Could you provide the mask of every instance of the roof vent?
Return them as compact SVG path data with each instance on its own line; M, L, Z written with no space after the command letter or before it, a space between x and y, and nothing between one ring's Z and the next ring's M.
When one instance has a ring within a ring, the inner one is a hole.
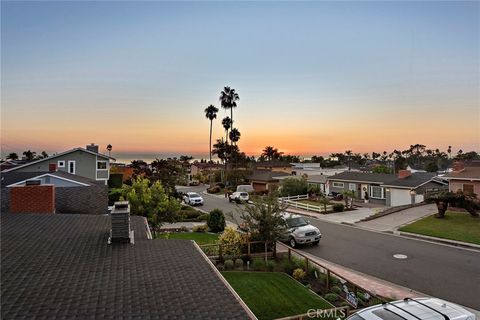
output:
M121 243L134 243L134 235L133 231L130 226L130 206L128 201L120 201L115 203L113 209L111 213L111 229L109 243L114 243L112 242Z
M39 179L33 179L25 181L25 185L28 186L34 186L41 185L41 180Z

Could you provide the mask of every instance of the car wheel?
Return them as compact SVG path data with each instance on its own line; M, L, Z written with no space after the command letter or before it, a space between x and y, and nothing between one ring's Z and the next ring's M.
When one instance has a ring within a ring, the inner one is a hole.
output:
M289 243L292 248L295 248L297 244L294 238L292 236L289 240Z
M315 246L319 245L319 242L321 241L315 241L314 243L313 241L313 246Z

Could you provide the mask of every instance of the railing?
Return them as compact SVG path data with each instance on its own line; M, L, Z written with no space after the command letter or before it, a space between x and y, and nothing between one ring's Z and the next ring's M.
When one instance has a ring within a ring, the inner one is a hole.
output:
M306 203L299 202L299 200L308 200L310 196L306 195L299 195L295 196L281 197L277 200L282 203L286 203L288 206L314 212L321 213L326 213L325 209L323 205L314 205ZM332 210L333 209L332 205L326 205L327 212Z
M261 241L250 241L242 244L239 249L237 244L228 245L219 243L215 244L199 245L199 246L209 259L217 261L223 261L227 259L232 259L239 258L246 255L252 257L263 257L266 259L271 258L276 256L276 247L275 242Z
M356 309L358 307L352 301L347 300L347 294L356 297L360 291L364 297L366 293L370 297L369 301L376 304L387 302L385 298L378 295L370 291L351 281L344 278L340 275L327 267L313 260L309 257L301 252L292 248L287 245L277 241L277 246L288 250L287 251L288 258L291 262L293 256L297 256L303 259L307 275L314 268L320 272L323 276L317 279L323 279L323 284L328 291L334 286L338 287L343 286L342 291L336 294ZM348 292L344 291L348 288Z
M309 199L309 198L308 194L304 195L289 196L285 197L279 197L279 200L283 201L288 200L300 200Z

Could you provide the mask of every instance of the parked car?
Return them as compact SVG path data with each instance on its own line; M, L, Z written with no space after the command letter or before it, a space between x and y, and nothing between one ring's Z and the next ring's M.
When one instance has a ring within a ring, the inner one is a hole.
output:
M193 180L189 182L189 186L199 186L200 184L201 183L197 180Z
M322 236L320 230L316 227L310 224L310 222L303 217L299 215L284 213L283 218L285 222L286 229L280 236L279 240L287 243L293 248L294 248L301 244L309 244L318 245Z
M331 191L333 192L331 192L326 196L335 201L339 201L343 200L343 194L340 194L342 193Z
M458 305L435 298L417 298L413 299L409 298L404 298L406 299L378 305L367 308L361 310L348 317L347 320L414 320L422 319L443 320L476 320L476 315L468 311L464 308Z
M204 204L204 200L198 193L192 192L188 192L184 195L183 199L185 203L193 206L198 205L202 206Z
M229 195L229 202L233 202L234 201L238 203L243 202L247 202L249 199L249 194L246 192L235 192Z

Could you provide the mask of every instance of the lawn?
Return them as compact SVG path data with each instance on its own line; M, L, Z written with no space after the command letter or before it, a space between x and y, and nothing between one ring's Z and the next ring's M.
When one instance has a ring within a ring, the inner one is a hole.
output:
M480 219L471 217L468 213L447 211L446 215L444 219L439 219L432 216L427 217L399 229L401 231L448 239L455 240L477 244L480 244Z
M162 239L173 239L194 240L198 245L211 244L216 243L218 240L218 236L217 234L197 232L177 232L173 233L161 233L157 235L157 238Z
M222 274L234 289L257 317L258 319L263 320L273 319L307 313L309 309L329 309L334 307L330 303L313 293L302 285L283 273L261 272L222 272Z

